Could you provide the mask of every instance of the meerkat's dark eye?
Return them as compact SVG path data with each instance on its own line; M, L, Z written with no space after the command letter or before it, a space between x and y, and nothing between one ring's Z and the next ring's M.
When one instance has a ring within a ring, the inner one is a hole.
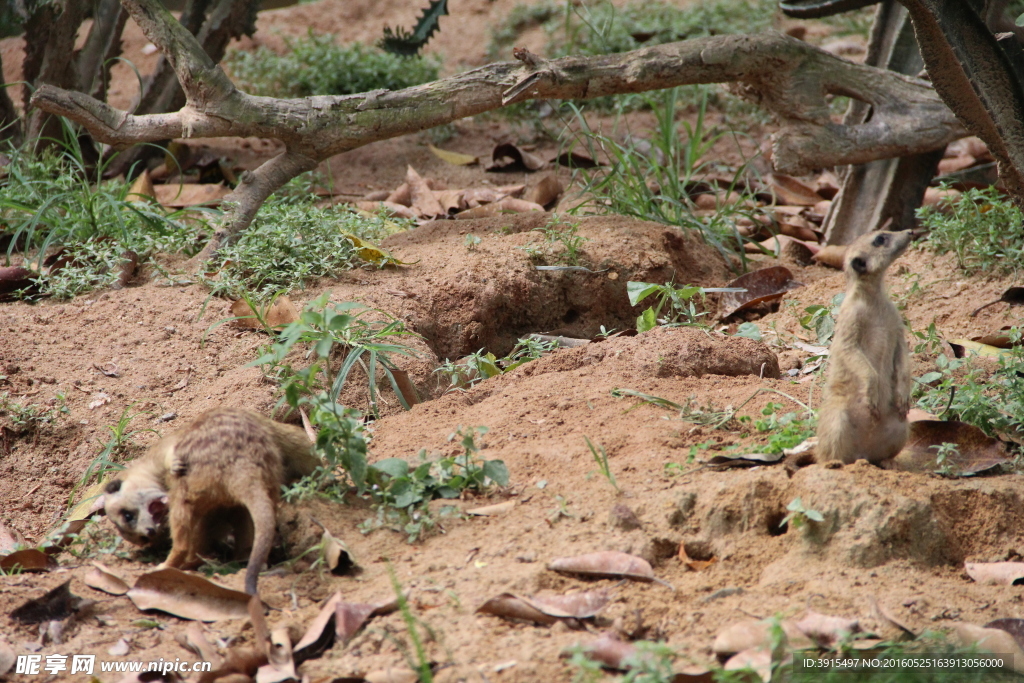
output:
M122 517L125 523L131 525L135 520L135 514L130 511L122 511Z
M872 246L876 247L880 247L886 244L886 237L883 235L877 235L872 242Z

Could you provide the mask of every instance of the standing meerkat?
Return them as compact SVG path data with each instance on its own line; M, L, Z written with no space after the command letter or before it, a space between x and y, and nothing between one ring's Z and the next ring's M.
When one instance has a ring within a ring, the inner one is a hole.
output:
M142 545L156 540L169 522L172 548L164 567L193 568L202 562L200 555L211 546L217 525L228 520L235 528L236 545L241 548L252 542L245 582L246 593L256 594L257 578L269 555L276 529L275 512L282 484L308 475L320 464L303 429L275 422L251 410L224 407L203 413L192 423L161 440L106 487L104 506L108 516L126 539ZM242 507L248 512L248 517L231 514Z
M910 230L898 232L876 231L860 237L847 248L844 262L848 286L836 322L836 332L831 345L824 401L819 411L817 452L821 460L851 463L860 458L876 463L895 456L907 442L910 382L907 347L902 318L884 290L884 275L889 265L905 251L914 236Z

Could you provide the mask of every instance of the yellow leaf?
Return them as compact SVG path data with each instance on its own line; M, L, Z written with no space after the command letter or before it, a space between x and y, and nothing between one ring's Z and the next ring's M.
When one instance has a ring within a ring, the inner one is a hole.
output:
M472 165L478 163L478 158L474 156L459 153L440 149L428 143L429 150L437 157L450 164L462 166L467 165Z
M342 235L352 243L358 256L365 261L379 266L392 265L408 265L395 258L385 250L350 233L342 231Z
M963 347L967 355L975 354L982 357L988 357L997 358L1004 355L1007 355L1011 352L1008 350L966 339L953 339L948 341L952 345L958 345Z

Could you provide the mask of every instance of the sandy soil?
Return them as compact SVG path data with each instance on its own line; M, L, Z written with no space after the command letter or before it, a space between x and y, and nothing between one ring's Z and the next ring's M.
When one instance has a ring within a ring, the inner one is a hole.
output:
M695 426L664 410L611 396L618 387L719 408L747 403L740 414L756 415L768 401L790 403L769 388L817 406L822 380L779 379L796 356L750 340L688 329L664 329L560 351L463 392L444 393L434 367L481 348L505 354L517 338L533 331L591 338L601 325L624 330L639 312L626 304L627 280L688 282L721 287L731 276L717 252L695 239L658 225L613 216L581 220L585 262L604 274L538 273L521 250L548 215L467 222L436 222L390 238L386 245L410 267L357 271L292 293L297 305L329 292L332 301L359 301L401 317L423 338L412 342L420 356L402 362L426 401L405 413L385 390L383 418L372 424L371 459L454 453L449 437L459 426L488 426L481 456L505 461L512 475L509 487L456 502L462 510L512 499L517 505L499 518L447 518L442 531L414 545L388 529L363 535L356 527L374 513L364 501L308 501L282 512L308 531L311 516L348 544L362 571L339 577L298 565L271 571L260 582L271 625L303 630L335 590L352 602L375 602L392 596L389 566L410 595L413 611L432 630L426 646L444 681L569 681L573 673L559 653L594 636L563 625L537 626L474 613L485 600L503 591L542 595L609 587L616 595L589 631L608 628L665 641L686 659L703 665L712 661L711 643L718 630L745 616L800 615L811 601L817 611L860 619L865 629L879 628L868 605L870 597L915 631L1024 615L1017 590L973 584L963 572L962 561L1019 558L1024 552L1022 491L1015 475L958 480L886 471L861 463L839 469L811 466L789 476L781 466L716 472L686 462L696 444L698 462L729 444L752 441L738 431ZM94 292L66 302L0 304L0 389L23 402L47 406L63 393L69 413L53 425L26 432L6 431L0 447L0 524L35 544L60 522L69 496L126 408L138 413L130 429L167 432L213 406L246 406L269 412L279 396L251 362L265 335L212 324L226 316L226 302L212 300L200 284L172 285L148 272L124 289ZM95 558L130 581L161 560L124 546L110 554L94 543L91 557L59 556L60 567L48 573L0 576L0 638L20 653L99 654L101 660L196 658L178 643L190 623L156 611L154 629L127 599L96 592L81 581ZM912 250L894 266L889 285L913 330L935 323L946 338L983 334L1020 321L1017 311L999 303L971 319L969 312L1015 283L1012 278L962 276L949 258ZM409 164L454 186L523 180L442 165L416 136L372 145L333 160L329 169L340 192L356 195L397 185ZM376 36L383 18L408 24L416 3L324 1L261 15L259 41L271 42L312 25L350 39ZM301 667L312 681L405 664L398 644L408 643L401 615L376 617L361 634ZM453 0L450 22L432 47L458 67L482 63L487 26L512 8L514 0ZM643 556L667 584L581 580L545 568L557 556L616 549ZM41 641L37 630L8 619L11 609L70 579L72 593L96 602L67 625L62 644ZM792 292L759 326L812 341L797 316L809 304L827 304L845 285L837 271L786 263L806 286ZM479 155L515 133L500 121L461 122L446 147ZM787 503L798 497L828 520L813 533L779 529ZM211 642L251 645L253 628L244 619L204 625ZM619 492L598 471L583 436L606 448ZM707 570L690 571L677 557L681 545L692 558L716 560ZM366 393L355 384L342 396L345 404L366 408ZM132 440L136 454L157 437L142 430ZM116 537L105 520L92 533L109 544ZM635 529L614 508L625 505L640 519ZM236 573L215 580L240 590L243 575ZM915 375L927 371L934 358L915 356ZM128 655L106 654L120 638L129 643ZM482 239L472 251L463 242L468 231ZM130 100L130 79L120 79L119 95ZM142 37L128 32L130 50L140 50ZM9 40L3 51L5 71L11 68ZM65 680L55 677L15 677L11 680ZM102 374L114 363L118 377Z

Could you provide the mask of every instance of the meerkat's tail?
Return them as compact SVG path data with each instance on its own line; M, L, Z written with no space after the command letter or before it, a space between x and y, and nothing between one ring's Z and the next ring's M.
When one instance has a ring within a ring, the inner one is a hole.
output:
M254 537L245 579L245 592L250 595L257 595L257 584L259 575L266 563L273 544L276 527L274 505L269 495L261 490L246 505L253 520Z

